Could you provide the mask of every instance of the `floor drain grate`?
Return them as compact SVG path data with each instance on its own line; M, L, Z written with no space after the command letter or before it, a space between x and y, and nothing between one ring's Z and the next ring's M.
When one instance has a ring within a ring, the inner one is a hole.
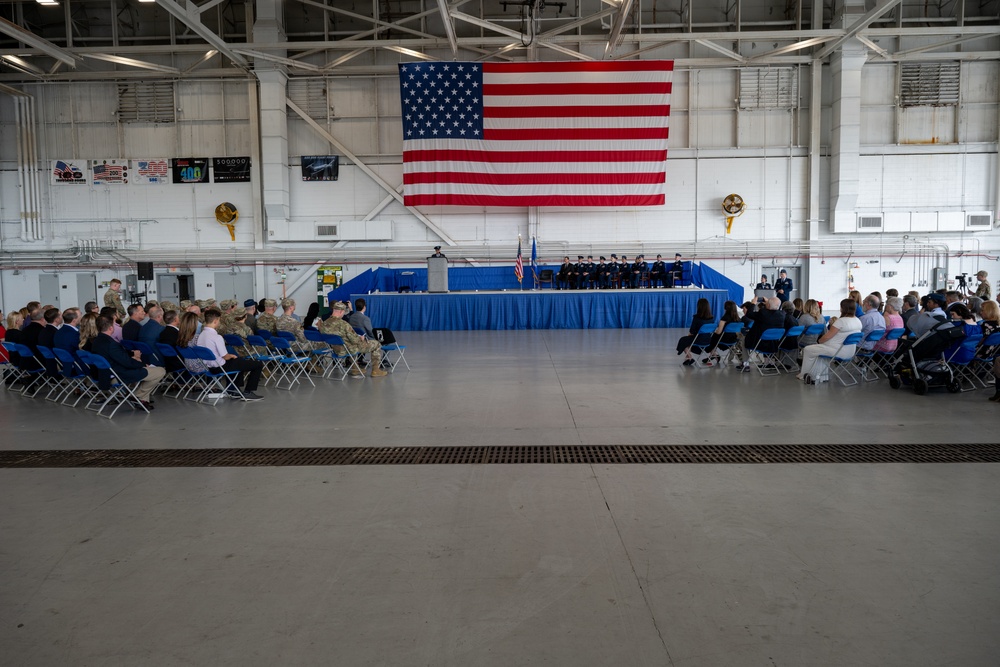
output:
M172 449L152 450L21 450L0 452L0 468L89 468L328 466L353 465L550 464L778 464L803 463L1000 463L1000 444L976 444L898 445L558 445L551 446L525 445L447 447L263 448Z

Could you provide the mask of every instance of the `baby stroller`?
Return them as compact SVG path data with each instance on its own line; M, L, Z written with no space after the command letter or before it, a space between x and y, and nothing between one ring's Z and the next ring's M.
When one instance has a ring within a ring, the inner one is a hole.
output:
M899 351L899 357L889 373L889 384L894 390L904 385L912 385L915 395L925 395L931 387L945 387L951 393L961 392L961 384L944 357L945 351L966 335L963 329L948 321L944 321L936 325L903 350Z

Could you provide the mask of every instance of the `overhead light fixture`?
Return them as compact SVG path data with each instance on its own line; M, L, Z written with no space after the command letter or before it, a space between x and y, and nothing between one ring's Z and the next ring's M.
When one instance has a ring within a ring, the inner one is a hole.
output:
M154 3L157 1L155 0L137 0L141 3Z
M50 6L56 6L59 4L57 0L36 0L37 3L41 5Z

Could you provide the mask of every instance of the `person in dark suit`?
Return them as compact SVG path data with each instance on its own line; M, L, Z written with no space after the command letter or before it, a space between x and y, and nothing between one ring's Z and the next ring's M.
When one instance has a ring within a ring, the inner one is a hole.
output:
M742 366L740 370L744 372L749 372L749 354L757 345L763 332L773 328L785 328L786 315L781 309L781 301L776 297L770 297L756 312L747 315L755 322L744 336L742 347ZM776 351L778 341L771 341L772 348L767 350L771 352Z
M595 275L596 283L598 289L606 289L608 286L608 271L605 256L599 256L599 262L596 267L595 271L596 271Z
M179 327L179 315L177 311L169 311L164 313L163 320L164 327L159 334L158 342L166 344L176 348L178 343ZM178 356L164 358L166 368L169 372L173 372L183 368L183 362Z
M150 306L147 314L149 319L141 327L137 340L149 346L153 351L152 357L144 360L147 363L158 365L163 365L163 359L156 347L159 337L165 326L163 323L163 310L159 305Z
M584 256L578 256L578 260L574 267L574 289L582 289L586 281L586 264Z
M556 275L556 289L569 289L572 283L574 268L568 256L566 256Z
M142 305L138 304L130 304L127 309L128 319L122 326L122 340L136 341L139 340L139 333L142 327L142 320L146 319L146 314Z
M621 288L626 289L629 285L632 264L627 261L627 256L622 255L621 260L618 265L619 269L619 276Z
M648 265L644 259L644 255L638 255L632 267L632 274L630 283L632 288L638 288L640 285L642 276L648 271Z
M580 278L580 285L581 289L587 289L593 286L597 279L596 270L597 272L597 266L593 260L593 256L588 256L584 266L583 272Z
M166 373L162 367L143 364L138 351L129 352L110 336L113 330L113 320L102 316L98 318L97 326L99 333L92 346L93 353L106 358L114 371L125 384L139 383L133 390L136 397L148 411L153 408L150 399L151 394ZM100 374L99 379L100 387L106 388L111 378Z
M31 320L22 330L19 342L29 348L33 355L37 355L37 347L39 343L39 338L45 327L45 323L43 317L43 311L40 305L36 305L29 313ZM30 357L20 356L20 367L24 370L35 370L41 367L35 356Z
M683 273L684 263L680 253L676 253L674 261L668 277L669 283L665 286L672 288L683 279Z
M62 313L62 325L55 334L53 342L53 347L66 350L75 353L79 348L80 335L78 325L80 317L80 310L76 308L69 308Z
M37 346L42 346L51 350L54 346L54 342L55 336L62 324L62 315L58 308L53 307L45 310L43 314L43 318L45 325L38 337ZM58 361L54 359L44 359L43 362L47 372L50 377L59 377L59 368Z

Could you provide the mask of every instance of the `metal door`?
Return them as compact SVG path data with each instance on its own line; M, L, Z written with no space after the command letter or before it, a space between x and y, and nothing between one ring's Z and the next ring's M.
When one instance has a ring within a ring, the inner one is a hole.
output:
M242 273L216 272L214 278L215 298L219 301L230 299L236 300L241 305L245 299L254 298L254 277L252 273Z
M52 305L60 309L60 276L53 274L39 274L39 300L42 305Z
M800 296L802 287L801 266L773 266L764 266L761 273L768 275L769 282L773 285L779 278L779 272L784 269L789 277L793 282L793 288L788 300L792 300Z
M157 301L167 300L177 304L180 301L178 280L177 276L169 274L156 275Z
M77 301L76 305L82 310L86 303L92 301L97 302L97 285L96 274L92 273L78 273L76 277L77 285Z

